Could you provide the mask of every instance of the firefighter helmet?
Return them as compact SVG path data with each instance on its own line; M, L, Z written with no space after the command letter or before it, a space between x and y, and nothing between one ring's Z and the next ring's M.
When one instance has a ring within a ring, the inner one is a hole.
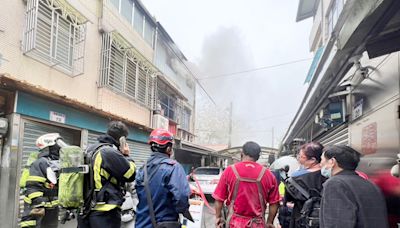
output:
M47 147L53 146L57 144L57 140L60 139L61 139L61 137L59 133L50 133L40 136L36 141L36 146L41 150Z
M156 129L152 131L149 138L148 144L152 145L155 144L163 146L169 143L173 144L173 140L174 138L172 133L164 129Z

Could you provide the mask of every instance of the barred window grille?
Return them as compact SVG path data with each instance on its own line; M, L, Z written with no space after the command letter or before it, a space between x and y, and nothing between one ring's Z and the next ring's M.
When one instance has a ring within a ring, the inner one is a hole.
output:
M150 87L151 89L149 95L148 93L148 98L151 109L156 110L157 100L157 78L155 77L150 77Z
M108 82L108 85L117 90L123 92L123 88L124 66L124 53L115 46L117 45L112 45L111 49L110 66Z
M100 78L100 86L106 86L117 92L122 93L129 97L134 99L139 103L151 109L154 107L154 89L155 83L149 70L143 66L135 55L131 50L132 48L124 46L124 44L119 43L121 38L114 38L112 32L103 34L101 67Z
M53 1L35 0L28 0L27 3L23 48L24 53L47 64L61 69L74 76L82 74L84 69L84 54L86 29L85 24L80 24L72 19L72 15L64 13L60 7L53 5Z
M131 97L136 97L136 87L137 81L136 83L137 67L137 63L132 60L133 59L128 58L127 60L126 75L126 93Z
M148 82L148 78L146 72L143 68L140 67L138 73L139 71L138 78L138 94L137 98L140 103L145 104L146 104L146 96L148 92L147 89Z

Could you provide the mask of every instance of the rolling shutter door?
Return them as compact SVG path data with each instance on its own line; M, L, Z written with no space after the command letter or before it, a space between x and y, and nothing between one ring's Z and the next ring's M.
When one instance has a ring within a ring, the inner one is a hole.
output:
M73 140L73 134L70 130L59 127L49 125L32 121L24 120L23 123L23 129L22 150L22 154L21 173L23 167L24 167L31 152L39 150L38 149L35 144L37 138L42 135L48 133L59 133L67 144L72 144ZM22 214L23 210L23 199L24 195L20 194L20 199L19 203L20 207L20 214L19 219ZM19 179L18 182L19 184Z
M72 132L62 128L44 124L31 121L24 121L23 145L22 154L22 165L26 164L26 162L28 158L30 153L34 151L37 151L38 149L35 144L37 138L42 135L48 133L59 133L67 144L72 144L73 140L73 134Z
M134 159L135 163L138 168L142 166L144 163L150 156L152 152L149 145L145 143L136 142L131 140L127 140L127 142L129 146L131 152L130 156Z
M324 136L317 140L318 141L325 147L325 146L336 145L348 145L349 141L348 137L349 137L347 124L340 126L332 131L328 133Z
M105 134L103 133L96 132L90 131L89 130L88 137L88 144L87 144L88 146L94 144L98 142L97 139L99 136Z
M146 160L150 157L151 153L150 147L148 144L144 143L137 142L132 140L127 140L131 153L130 156L134 159L135 163L138 168L142 166L143 165L145 160ZM88 146L97 142L97 137L105 133L94 132L90 131L88 135Z

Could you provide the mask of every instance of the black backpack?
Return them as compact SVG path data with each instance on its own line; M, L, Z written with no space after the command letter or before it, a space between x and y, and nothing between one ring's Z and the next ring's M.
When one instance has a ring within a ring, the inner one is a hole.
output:
M288 178L285 182L286 186L286 190L296 199L301 201L305 201L300 213L301 213L300 219L296 221L296 227L307 228L319 228L319 219L320 207L321 197L319 192L314 190L311 192L314 194L311 194L297 183L293 178Z
M84 177L84 187L83 191L84 197L84 204L82 208L80 210L80 215L84 218L89 214L91 210L97 203L95 188L94 178L93 163L96 156L100 151L100 149L104 146L112 146L112 144L108 143L99 143L90 146L87 148L84 154L85 164L87 164L89 168L88 172Z

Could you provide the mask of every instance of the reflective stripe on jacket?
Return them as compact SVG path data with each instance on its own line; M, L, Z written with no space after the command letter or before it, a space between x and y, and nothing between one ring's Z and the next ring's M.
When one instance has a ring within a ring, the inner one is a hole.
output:
M57 185L52 184L47 178L47 168L50 166L49 162L51 160L47 157L42 155L35 161L31 165L29 171L29 175L26 181L26 187L24 201L25 202L33 207L54 207L58 206L57 196L58 192Z
M99 151L95 154L92 162L94 183L97 205L92 209L99 211L109 211L120 207L124 200L123 186L126 182L130 182L134 181L136 168L135 163L131 159L124 156L116 147L120 145L110 136L104 135L99 137L98 144L91 145L88 149L88 151L98 148L100 144L108 143L110 144L102 146L98 149Z

